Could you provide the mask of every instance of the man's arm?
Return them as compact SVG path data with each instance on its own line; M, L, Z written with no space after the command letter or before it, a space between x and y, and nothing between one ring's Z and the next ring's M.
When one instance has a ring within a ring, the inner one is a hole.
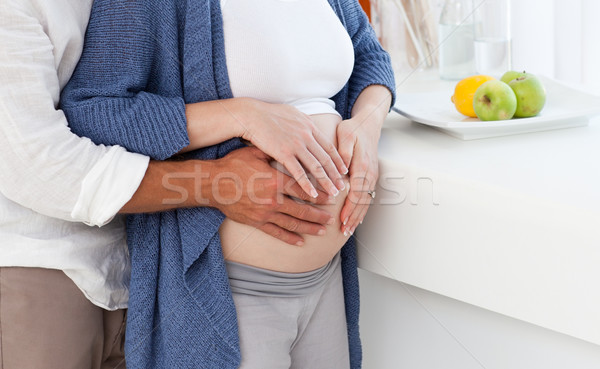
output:
M270 158L256 148L249 147L236 150L220 159L203 161L196 160L180 161L151 161L145 176L137 191L128 203L121 209L121 213L133 213L163 211L181 207L208 206L218 208L228 217L239 222L251 225L287 243L298 245L302 245L304 239L298 234L308 234L317 235L320 230L325 230L323 224L330 224L335 220L330 214L313 206L292 200L290 196L316 204L326 204L330 199L322 190L316 199L307 195L293 179L272 168L269 164Z
M69 221L78 221L93 225L102 225L108 222L129 199L135 191L146 170L148 158L141 155L129 153L120 147L95 146L89 139L78 137L69 130L64 114L57 108L60 86L52 44L34 10L27 11L27 5L16 2L2 1L0 7L1 30L0 35L0 126L0 192L10 200L44 215Z

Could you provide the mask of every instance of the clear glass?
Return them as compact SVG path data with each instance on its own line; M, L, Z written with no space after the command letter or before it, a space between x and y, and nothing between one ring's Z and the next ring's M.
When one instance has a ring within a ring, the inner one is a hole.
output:
M475 65L477 73L499 77L507 71L511 69L512 60L511 53L511 41L510 0L473 0L474 13L474 35Z
M438 17L431 5L431 0L371 0L371 21L374 28L384 49L390 54L397 81L401 81L408 77L416 70L424 70L430 68L437 68L437 21Z
M472 0L446 0L440 16L438 30L440 46L439 51L439 71L441 79L454 80L458 80L469 76L475 74L474 42L472 8Z

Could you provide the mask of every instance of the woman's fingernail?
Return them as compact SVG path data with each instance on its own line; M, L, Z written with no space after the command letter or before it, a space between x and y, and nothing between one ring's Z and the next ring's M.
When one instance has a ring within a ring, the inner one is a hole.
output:
M337 197L339 194L339 190L335 187L333 187L332 192L331 194L335 197Z
M345 165L343 165L342 170L343 173L341 174L345 174L343 175L347 174L349 170L348 169Z
M311 189L311 193L310 194L313 198L317 198L318 196L318 191L317 193L316 189L312 188L314 189Z
M346 218L343 222L343 225L346 225L349 219L350 218Z
M337 182L337 189L338 187L339 191L341 191L345 190L345 184L343 180L339 179Z
M346 238L348 235L348 230L347 229L343 231L345 232L343 233Z
M362 219L359 223L360 224L364 223L363 222Z
M304 241L301 240L297 242L296 245L299 246L303 246L304 245Z
M328 220L327 224L330 225L334 224L335 223L335 219L336 218L332 217Z
M321 236L325 235L326 233L325 229L321 229L318 231L318 235Z

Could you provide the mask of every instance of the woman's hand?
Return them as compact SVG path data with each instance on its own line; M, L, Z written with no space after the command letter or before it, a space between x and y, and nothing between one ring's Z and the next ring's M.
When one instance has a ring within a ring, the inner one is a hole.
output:
M234 137L240 137L246 140L283 165L306 193L316 198L318 193L308 178L307 174L314 176L321 187L335 197L345 186L341 178L348 170L334 145L314 124L308 116L292 106L284 104L272 104L249 98L233 98L229 99L202 102L186 105L186 113L190 145L181 151L184 152L217 144Z
M372 200L369 191L373 191L379 175L378 167L377 146L379 138L379 129L373 129L371 122L361 120L353 118L341 122L338 126L337 131L339 152L346 163L349 163L350 189L340 215L344 235L353 234L356 228L364 218Z
M323 189L335 197L345 186L341 174L346 174L348 170L334 144L317 128L309 117L292 106L283 104L271 104L249 99L250 106L240 118L239 123L244 127L244 132L241 137L249 141L262 151L283 165L306 193L317 198L317 191L311 183L307 174L311 174Z
M346 235L353 234L356 228L363 220L373 199L372 192L375 188L379 174L378 161L378 143L383 122L388 113L392 95L386 87L379 85L373 85L364 89L357 99L352 111L352 118L341 122L338 126L337 130L338 150L349 169L350 190L340 214L342 225L341 231Z

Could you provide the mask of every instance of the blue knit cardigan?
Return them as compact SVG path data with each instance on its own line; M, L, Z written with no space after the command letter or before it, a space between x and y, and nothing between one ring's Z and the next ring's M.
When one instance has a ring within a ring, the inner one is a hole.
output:
M121 145L133 152L142 153L160 161L169 158L189 144L186 128L185 104L232 97L226 68L220 0L95 0L82 56L71 81L62 93L62 106L75 133L89 137L98 144ZM236 314L225 269L218 231L225 215L213 208L203 207L129 216L127 228L132 265L126 344L128 368L197 368L218 369L237 368L241 361ZM328 0L351 37L355 50L355 67L349 82L333 99L340 114L347 119L358 94L370 84L382 84L394 92L394 80L388 54L381 48L357 0ZM361 355L358 321L359 301L355 245L351 239L342 249L342 266L352 369L361 367ZM224 143L193 152L187 158L215 159L242 145L238 139L232 139Z

